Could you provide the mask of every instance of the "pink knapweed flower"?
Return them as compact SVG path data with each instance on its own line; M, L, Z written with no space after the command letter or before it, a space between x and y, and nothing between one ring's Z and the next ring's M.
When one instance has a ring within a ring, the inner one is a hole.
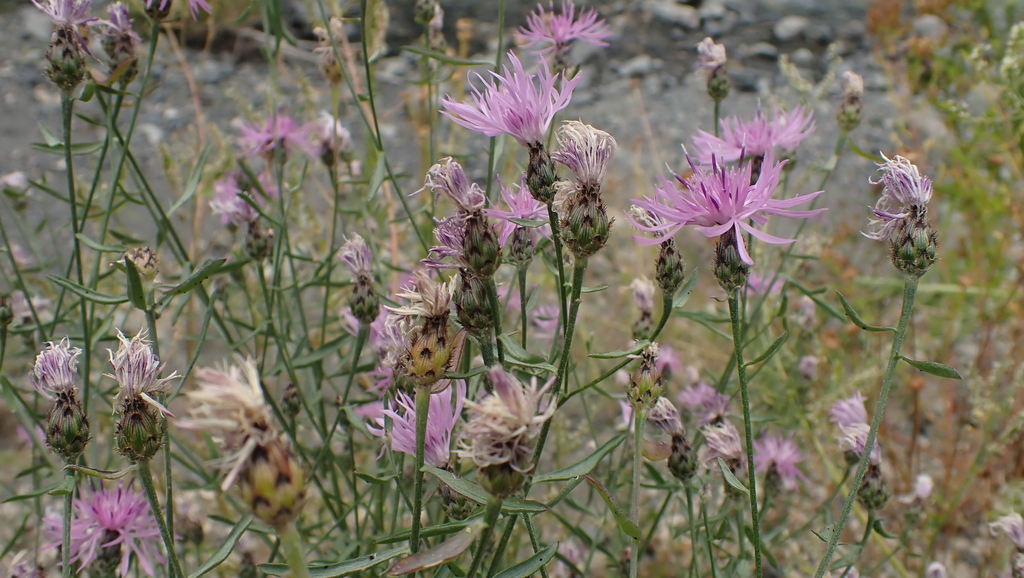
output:
M599 188L605 178L608 165L617 148L617 142L610 134L578 121L565 121L555 134L560 148L551 154L551 158L569 168L580 187Z
M656 427L666 434L672 435L681 432L683 428L678 411L672 402L667 398L663 397L659 397L650 411L647 417L647 422Z
M509 209L507 211L494 208L484 210L485 215L500 221L499 241L504 249L508 240L519 225L508 220L514 218L529 220L548 220L548 215L545 204L534 199L525 183L521 180L514 190L505 186L499 176L498 181L502 198ZM539 227L527 228L531 235L535 231L547 238L550 238L550 225L546 224Z
M920 504L929 498L934 488L934 482L931 476L927 474L920 474L916 477L913 491L906 495L896 498L900 503L909 504Z
M164 559L159 550L161 540L159 528L144 495L125 488L123 484L115 490L84 490L81 495L73 500L73 516L71 522L71 541L70 545L71 561L79 563L79 571L84 571L92 561L102 554L103 548L119 546L121 554L118 572L121 577L128 576L132 556L137 557L140 568L146 575L155 576L157 572L154 564L164 564ZM61 546L62 520L60 514L54 513L44 517L44 530L47 535L58 540L46 548Z
M788 113L774 107L774 118L770 122L759 109L753 120L746 122L738 117L733 117L721 120L722 137L720 138L701 130L693 140L699 151L698 158L702 164L710 164L713 157L725 162L737 161L742 157L761 157L777 147L787 150L795 149L801 141L812 133L816 127L811 113L802 106L798 106Z
M722 421L715 424L709 424L702 427L701 431L705 438L705 447L706 451L704 461L713 465L720 456L726 463L741 463L745 460L739 432L729 421Z
M870 426L866 423L855 423L848 426L840 426L840 431L839 440L840 448L847 452L851 452L856 455L859 459L863 454L866 448L867 440L870 430ZM879 465L881 461L881 454L880 445L876 439L869 457L870 464Z
M428 415L424 451L424 460L426 464L442 469L449 466L451 433L461 414L466 394L466 386L464 381L459 381L456 388L447 387L441 392L431 394ZM376 427L368 424L367 429L374 435L387 438L389 434L385 427L385 416L391 418L390 446L393 451L398 451L411 456L416 456L416 404L414 399L402 392L398 392L395 399L375 421ZM457 389L454 408L451 399L453 389Z
M128 6L123 2L119 1L107 6L108 20L102 23L107 27L109 35L113 32L118 34L123 38L127 38L132 46L136 46L142 41L133 28Z
M91 0L32 0L34 5L49 16L55 26L77 26L100 22L98 17L90 16Z
M797 445L791 437L784 438L765 434L762 439L754 441L754 452L755 472L768 472L773 468L779 476L786 491L796 490L798 481L806 478L796 465L804 459Z
M423 188L413 193L415 194L428 189L435 193L435 200L442 195L450 200L461 210L468 213L482 209L486 202L486 198L481 188L474 182L470 182L461 165L450 157L446 157L433 165L427 172Z
M853 394L850 398L843 399L838 401L833 404L830 410L830 421L841 427L846 427L858 423L866 423L868 418L864 403L866 399L859 391Z
M714 42L713 38L707 37L697 45L698 57L698 67L701 74L708 78L718 69L726 64L727 58L725 46Z
M873 184L882 184L884 188L881 198L871 210L875 218L869 221L874 230L863 234L872 240L885 240L890 238L905 221L924 215L933 194L932 184L928 177L921 175L917 167L904 157L897 155L891 160L883 155L884 162L878 164L883 174L877 181L868 180Z
M945 567L942 563L938 562L932 562L927 568L925 572L925 578L947 578L947 572Z
M282 154L286 156L295 149L304 150L311 155L317 154L310 140L310 128L306 125L301 125L294 119L279 112L261 123L253 124L243 124L240 128L239 142L243 149L243 155L251 157L259 156L269 161L273 159L277 148L280 147Z
M556 14L550 1L547 12L541 4L537 4L537 10L527 16L527 23L515 35L521 45L534 47L536 53L544 54L557 50L565 50L575 39L596 46L607 46L605 39L612 35L606 23L593 8L585 7L580 10L577 18L573 0L563 0L560 13Z
M721 421L727 415L729 398L708 384L703 382L684 388L679 394L677 399L683 405L687 406L697 417L700 424L704 425Z
M434 236L439 244L431 247L427 258L420 261L430 269L462 269L468 266L464 258L463 243L466 231L466 220L463 215L457 214L442 218L435 218Z
M78 361L77 357L82 353L78 347L71 347L69 339L65 337L59 343L47 342L47 348L37 355L32 373L35 389L48 400L52 401L56 399L50 394L63 395L75 392L78 375L77 371Z
M255 221L259 215L255 209L244 197L254 200L250 195L242 190L239 183L239 176L238 172L233 172L214 182L213 187L213 197L210 202L210 208L214 215L220 215L222 225L234 224L239 227L245 226Z
M784 239L754 228L766 224L769 214L794 218L808 218L827 209L793 210L792 207L809 202L824 191L819 191L780 200L773 199L785 161L776 163L773 154L769 149L756 182L751 184L752 163L748 162L736 167L725 167L713 159L710 168L698 166L687 157L694 174L688 179L674 178L685 187L681 191L675 183L664 178L656 190L655 198L633 199L634 204L661 218L662 224L651 227L626 215L637 229L650 232L663 232L664 236L670 236L686 225L693 225L706 237L718 237L733 229L740 258L748 265L754 264L745 245L744 231L766 243L779 245L792 243L794 239ZM635 240L644 245L658 244L661 240L635 236Z
M457 102L447 96L441 100L444 114L460 125L490 137L507 134L515 138L524 147L538 146L543 142L554 115L568 105L579 77L569 79L562 75L552 75L546 64L538 66L536 74L528 74L517 57L511 51L508 56L512 66L511 71L504 65L502 75L492 72L494 79L489 82L477 73L477 77L484 85L483 93L473 86L472 104ZM561 76L561 91L555 87Z
M357 277L371 274L372 260L373 256L369 247L363 238L354 232L346 241L340 250L337 257L350 271L354 277Z
M643 313L653 313L654 309L654 296L655 290L654 283L648 278L642 276L634 279L630 285L632 292L632 296L635 306Z
M188 2L190 13L194 20L196 20L200 8L209 13L211 12L211 8L207 0L187 0ZM158 3L157 9L161 11L166 10L168 5L171 0L146 0L145 4L147 9L151 9Z
M174 417L170 411L155 399L155 395L166 392L170 383L179 377L175 371L163 378L158 377L165 365L154 352L147 337L147 329L142 329L133 337L129 339L118 329L117 334L120 344L116 352L108 349L109 359L114 374L105 374L116 380L120 387L115 397L115 408L121 411L126 402L138 397L168 417Z

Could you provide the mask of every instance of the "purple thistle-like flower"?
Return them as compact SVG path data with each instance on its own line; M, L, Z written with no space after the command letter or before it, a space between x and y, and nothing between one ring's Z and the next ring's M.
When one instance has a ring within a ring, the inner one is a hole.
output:
M494 208L484 210L485 215L500 221L499 241L503 249L511 235L519 225L507 220L513 218L532 220L548 220L548 215L545 204L533 198L524 182L525 174L514 191L504 185L498 176L498 182L501 192L501 196L509 210L506 211ZM528 229L532 238L532 232L536 231L545 237L550 238L550 224Z
M550 1L547 12L541 4L537 4L537 10L527 16L527 25L521 28L515 35L523 46L532 46L540 48L534 51L540 55L568 47L572 41L577 40L596 46L607 46L605 39L612 35L606 23L593 8L583 7L576 18L576 9L572 0L563 0L560 13L556 14Z
M32 0L34 5L49 16L55 26L76 26L99 22L99 18L89 15L92 0Z
M435 225L434 234L438 244L432 247L427 258L421 260L429 269L444 269L463 268L467 266L463 257L463 241L466 230L466 220L463 214L457 214L442 218L435 218Z
M697 45L698 57L698 66L701 74L708 78L718 69L726 64L727 58L725 46L714 42L713 38L707 37Z
M435 164L427 171L424 187L413 194L429 189L435 193L435 199L442 195L449 199L463 211L469 213L483 208L486 202L486 198L483 192L476 183L470 183L460 163L447 156Z
M365 241L360 235L353 233L341 248L338 254L338 259L347 266L354 277L366 275L370 276L373 256L369 247Z
M744 454L739 433L733 424L727 421L722 421L716 424L709 424L702 427L700 431L704 434L706 453L703 461L713 463L720 457L726 462L737 462L742 463L744 459Z
M868 436L870 431L870 426L866 423L855 423L848 426L840 426L840 430L839 443L842 450L856 454L859 458L865 450ZM870 464L878 466L881 462L881 452L880 445L876 439L869 457Z
M107 9L108 15L108 20L101 23L108 27L108 33L112 30L128 38L133 47L139 45L141 40L137 33L133 29L128 6L123 2L119 1L109 5Z
M279 112L275 115L258 124L243 124L240 129L241 134L239 141L243 149L243 155L250 157L260 156L268 160L273 159L277 147L280 146L285 156L295 149L301 149L312 155L317 155L310 140L310 127L306 125L301 125L292 118Z
M1005 534L1018 550L1024 550L1024 519L1018 512L1012 512L997 519L989 524L990 531L994 533L999 531Z
M683 428L678 411L672 402L667 398L663 397L659 397L648 414L647 421L665 433L671 435L681 432Z
M557 132L557 140L560 148L551 154L551 158L569 168L581 186L599 187L604 180L609 162L617 149L617 142L610 134L578 121L565 121Z
M59 343L47 342L47 348L37 355L33 369L33 379L36 390L50 401L56 400L50 393L58 393L72 391L76 388L78 359L81 352L80 348L70 347L69 339L65 337Z
M679 357L676 351L671 346L663 344L659 346L659 353L656 365L658 372L662 375L663 379L674 376L684 379L684 384L690 376L681 375L687 368Z
M933 196L932 183L928 177L921 175L917 167L904 157L897 155L891 160L883 155L884 163L878 164L883 174L877 181L868 180L873 184L882 184L884 188L880 199L871 211L875 217L869 221L874 230L863 235L874 240L885 240L890 238L899 228L902 223L910 219L916 212L921 215Z
M121 557L118 569L120 577L127 576L133 555L137 558L142 571L149 576L157 575L155 565L164 563L164 559L158 550L161 543L160 531L146 498L141 494L125 488L122 483L116 490L87 490L73 500L73 516L71 522L71 537L70 550L72 562L79 562L79 572L83 571L108 547L120 547ZM62 522L61 516L55 513L44 517L44 530L47 535L58 540L45 548L61 546Z
M253 198L240 189L238 173L233 172L214 182L213 187L213 197L210 202L210 208L213 213L221 216L221 223L226 226L230 223L240 227L245 226L255 221L259 216L255 208L242 197Z
M782 482L785 490L792 491L796 489L799 479L807 480L805 476L796 465L804 459L797 445L791 437L784 438L765 434L762 439L754 441L754 452L755 472L765 472L774 467Z
M776 163L770 149L766 155L757 181L751 185L752 162L736 167L725 167L713 159L710 169L698 166L687 156L693 175L687 180L676 175L676 180L685 186L681 191L675 183L663 178L654 198L634 199L632 203L663 219L663 224L651 227L629 217L633 225L642 231L663 232L663 236L670 236L686 225L693 225L706 237L718 237L733 229L740 257L747 265L754 264L745 246L744 231L765 243L781 245L795 241L768 234L756 228L765 224L769 215L806 219L827 209L793 210L792 207L809 202L824 191L819 191L786 199L772 199L785 161ZM644 245L658 244L661 240L635 236L635 240Z
M678 401L697 415L699 423L703 425L722 420L727 415L729 398L708 384L702 382L694 386L685 387L678 395Z
M174 417L172 413L151 395L165 392L169 383L179 377L175 372L164 378L157 377L165 365L153 351L147 338L147 331L143 329L129 340L120 330L117 331L120 344L116 352L108 350L111 365L114 373L106 375L116 380L121 387L115 397L115 408L122 410L125 401L139 397L165 415Z
M466 394L466 386L463 380L457 383L456 401L453 409L452 402L452 388L448 387L438 393L431 394L427 422L424 459L426 464L443 469L449 466L451 433L461 414ZM393 451L399 451L411 456L416 456L416 405L414 399L402 392L398 392L395 399L375 421L378 427L368 425L367 429L374 435L381 437L389 437L385 427L385 416L390 417L392 421L392 429L390 433L390 446Z
M200 8L208 13L211 13L211 8L207 0L187 0L188 2L190 14L195 21L196 19ZM159 1L158 10L162 11L166 10L168 5L171 0L146 0L145 4L147 9L152 9L154 5Z
M841 427L848 427L857 423L867 423L868 418L864 403L866 399L858 390L849 398L837 401L832 406L830 410L830 421Z
M579 76L570 79L561 74L561 91L555 87L560 75L552 75L546 63L537 67L536 74L528 74L515 54L510 52L508 56L512 66L512 71L503 65L503 74L491 73L495 78L489 82L477 73L477 77L484 85L484 93L473 87L472 104L456 102L447 96L440 102L445 109L442 113L463 127L480 132L489 137L508 134L525 147L538 146L543 142L554 115L569 104L573 90L579 80Z
M698 159L702 164L711 164L713 157L725 162L737 161L743 157L757 157L765 155L776 147L788 150L795 149L801 141L815 130L812 112L802 106L798 106L788 113L774 107L774 118L770 122L759 109L753 120L746 122L738 117L733 117L721 120L722 137L720 138L701 130L693 141L699 150Z

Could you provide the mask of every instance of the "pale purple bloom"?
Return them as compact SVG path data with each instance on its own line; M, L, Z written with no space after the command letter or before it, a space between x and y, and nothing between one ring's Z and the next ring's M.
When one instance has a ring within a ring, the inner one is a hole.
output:
M858 457L862 456L866 448L867 440L870 430L870 426L866 423L855 423L848 426L840 426L840 433L839 440L840 448L845 451L855 453ZM879 443L876 439L869 457L870 464L878 466L881 462L881 451Z
M735 427L729 421L722 421L715 424L709 424L702 427L701 431L705 438L705 446L706 450L704 461L713 464L718 458L722 458L726 463L733 462L743 463L744 455L739 433Z
M194 20L196 20L200 7L208 13L211 13L211 8L207 0L187 0L188 2L190 13ZM147 0L145 2L147 9L152 9L155 3L159 2L158 9L161 11L166 10L168 5L171 0Z
M916 477L913 491L908 495L897 497L898 501L905 504L922 504L931 494L934 487L934 482L931 476L927 474L921 474Z
M655 364L658 371L664 379L674 376L681 376L685 380L692 376L687 375L683 376L683 371L688 369L679 358L674 348L668 345L661 344L659 348L659 354Z
M121 558L118 570L120 576L127 577L132 557L137 557L141 571L148 576L156 576L155 564L164 564L164 559L158 550L161 543L160 531L144 495L124 488L123 484L115 490L84 490L81 495L73 500L73 517L71 521L71 534L70 553L72 562L79 562L79 572L83 571L101 554L103 548L120 546ZM55 513L44 517L44 529L47 535L58 540L46 548L61 546L62 522L61 516Z
M353 233L341 248L338 254L338 259L347 266L354 277L369 276L371 272L373 254L365 241L360 235Z
M107 33L115 32L123 38L127 37L131 46L137 46L141 41L140 37L133 29L128 7L125 3L120 1L109 5L107 9L109 19L103 23L108 29Z
M793 243L792 239L776 237L754 227L766 225L768 215L796 218L808 218L827 209L801 211L790 208L809 202L824 191L819 191L786 199L772 200L785 162L776 163L769 149L756 182L751 184L752 163L748 162L736 167L724 167L714 159L710 168L697 166L687 157L694 174L688 179L674 178L685 187L682 191L671 181L663 178L654 199L645 196L643 200L632 200L636 205L660 217L665 224L651 227L631 219L634 226L642 231L663 232L664 236L671 236L685 225L693 225L707 237L718 237L732 230L735 234L738 252L743 263L754 264L745 246L744 231L766 243L779 245ZM659 244L660 240L634 236L639 243L647 245Z
M762 439L754 441L754 452L755 472L766 472L774 468L781 480L786 491L796 490L799 479L807 480L805 476L796 465L804 459L797 445L791 437L784 438L765 434Z
M521 180L515 191L503 185L499 176L498 183L500 187L501 196L509 210L506 211L494 208L484 210L485 215L500 221L499 241L503 249L516 228L521 226L507 220L511 218L548 221L548 215L545 204L534 199L525 183ZM550 224L539 227L532 227L527 229L532 238L533 231L536 231L545 237L550 239Z
M802 378L808 381L812 381L816 379L818 374L818 369L820 361L819 358L813 355L806 355L801 357L798 363L798 371L801 377Z
M49 16L55 26L69 26L74 27L91 23L98 23L99 18L90 15L91 0L32 0L33 4ZM86 46L83 40L82 47Z
M370 331L367 340L367 345L378 354L383 359L384 353L383 349L390 345L390 341L386 336L386 324L387 318L391 316L390 312L383 308L381 308L376 318L370 325ZM343 329L353 337L357 335L360 327L360 323L356 317L352 314L350 307L345 307L341 314L341 320Z
M1024 551L1024 519L1018 512L1012 512L997 519L989 524L990 530L994 533L999 531L1005 534L1018 550Z
M599 187L605 178L608 165L617 148L617 142L610 134L578 121L565 121L557 132L557 140L560 148L551 154L551 158L569 168L580 186Z
M256 210L245 198L252 200L251 196L241 190L239 183L239 174L233 171L221 179L214 182L213 187L213 197L210 203L210 209L216 215L220 215L222 225L233 224L240 227L255 222L259 215Z
M30 186L30 182L24 172L20 171L13 171L13 172L0 176L0 189L10 188L19 191L23 191Z
M696 385L684 388L678 396L678 401L689 408L698 418L699 423L703 425L721 421L727 413L729 398L708 384L702 382Z
M155 399L152 394L165 393L170 383L179 376L175 373L163 378L157 377L165 366L154 352L147 338L147 331L143 329L129 340L118 328L117 333L120 344L116 352L108 350L110 362L114 373L106 375L116 380L120 386L115 398L115 409L122 410L126 402L138 397L167 416L174 417L172 413Z
M312 155L317 154L310 141L309 126L301 125L292 118L279 112L261 123L255 124L243 124L240 128L241 135L239 141L245 156L253 157L260 156L269 160L273 158L279 145L282 150L282 154L286 156L295 149L302 149Z
M321 158L336 151L347 151L353 148L352 136L349 130L329 112L322 111L314 125L315 135L315 145Z
M705 77L709 77L712 73L726 64L727 60L726 50L724 45L716 43L711 37L707 37L697 45L698 57L698 68Z
M480 132L489 137L508 134L525 147L538 146L543 142L554 115L569 104L573 90L579 80L579 76L569 79L561 75L552 75L546 64L538 66L536 74L528 74L517 57L511 51L508 56L513 68L503 67L503 76L491 72L495 80L487 81L477 73L477 77L484 85L484 93L473 87L472 104L456 102L447 96L440 102L445 109L444 114L463 127ZM562 89L558 90L555 86L561 77Z
M464 212L471 213L484 207L486 200L484 193L476 183L470 183L460 163L448 157L442 159L428 170L423 188L412 194L428 189L435 193L435 199L443 195L454 203Z
M429 269L460 269L468 266L464 258L463 243L466 231L466 219L464 214L458 213L444 218L434 218L435 223L434 236L439 244L431 247L427 258L421 260Z
M864 90L863 80L862 76L852 71L847 70L841 75L841 86L844 99L855 98L859 99L862 95Z
M945 566L939 562L932 562L927 568L925 574L925 578L947 578L947 572Z
M761 157L777 147L787 150L795 149L799 143L813 132L815 127L811 112L802 106L798 106L788 113L774 107L774 119L770 122L759 109L753 120L746 123L737 116L721 120L722 137L720 138L701 130L693 140L699 151L698 158L702 164L710 164L713 157L725 162L737 161L743 157Z
M767 294L778 295L781 291L781 284L776 278L776 283L772 283L773 277L769 275L763 275L758 272L751 272L747 280L746 290L748 297L752 297Z
M847 427L857 423L866 423L868 418L864 403L866 399L858 390L849 398L837 401L832 406L830 410L830 421L841 427Z
M871 210L875 217L869 221L874 230L863 234L872 240L884 240L890 238L900 225L912 218L923 216L933 194L932 184L928 177L921 175L917 167L904 157L897 155L891 160L883 155L884 163L877 164L883 173L880 179L876 181L868 180L873 184L882 184L884 188L881 198Z
M572 0L563 0L560 13L556 14L550 2L548 12L538 3L537 11L527 15L527 24L516 33L516 37L522 45L540 47L537 53L547 53L557 49L567 48L573 40L578 40L596 46L607 46L605 39L611 36L607 23L601 19L593 8L585 7L580 10L578 18L575 13L576 9Z
M664 397L659 397L650 411L647 418L647 422L653 425L665 433L671 435L680 432L683 428L678 411L669 399Z
M655 290L653 282L645 277L642 276L634 279L630 286L634 303L642 313L653 313L654 307L654 294Z
M409 303L397 307L387 306L387 309L393 313L393 317L407 317L418 316L428 318L437 318L448 314L450 310L451 300L455 290L456 279L453 278L447 282L434 281L424 270L417 270L411 283L395 295Z
M33 380L36 390L50 401L54 401L54 397L50 393L60 394L74 391L78 377L77 372L78 360L81 350L75 347L70 347L69 339L65 337L59 343L47 342L47 348L37 355L33 369Z
M424 459L426 464L439 468L445 468L449 465L451 433L461 414L466 394L466 386L463 380L457 383L456 401L453 409L452 402L452 387L447 387L438 393L431 394L427 422ZM411 456L416 456L416 404L414 399L402 392L398 392L393 402L381 412L382 416L375 419L376 427L368 424L367 429L374 435L387 438L384 415L391 418L390 446L393 451L399 451Z

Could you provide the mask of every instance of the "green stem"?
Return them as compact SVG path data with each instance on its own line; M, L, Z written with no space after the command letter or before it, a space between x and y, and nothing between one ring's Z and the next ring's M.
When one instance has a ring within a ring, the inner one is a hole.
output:
M714 135L716 138L719 137L720 129L719 125L720 123L720 107L721 101L716 99L714 101L714 116L713 121Z
M465 577L469 578L474 578L481 563L487 552L491 540L493 536L494 527L500 513L502 504L502 499L492 495L489 499L485 509L484 522L486 525L480 537L478 548L475 554L469 570Z
M703 525L705 534L705 542L710 565L712 578L717 578L717 568L712 547L712 538L709 527L706 508L706 505L702 499L701 504L701 513L703 521Z
M527 297L526 293L527 283L527 267L521 265L518 269L518 278L520 297L520 304L521 346L526 349L528 329L527 306Z
M826 572L852 508L863 479L877 436L900 356L901 349L911 317L919 281L919 277L906 277L905 282L903 301L900 319L895 333L887 367L870 429L864 447L867 448L862 454L859 460L851 489L846 498L839 518L831 534L824 554L816 571L815 578L822 578Z
M62 533L61 551L62 557L62 574L63 578L71 578L73 574L71 562L71 523L74 491L73 489L69 493L65 494L63 508ZM65 476L73 480L75 475L73 470L65 469Z
M294 520L278 531L278 535L284 554L287 563L291 571L292 578L310 578L310 574L306 565L301 546L302 541L296 528Z
M490 332L484 332L477 340L479 345L484 365L489 368L495 365L495 359L493 343L489 340L491 339ZM487 384L486 379L484 384Z
M872 509L868 511L868 521L865 527L865 531L861 540L859 543L860 552L862 552L870 537L872 532L875 520L875 511ZM855 558L849 565L847 565L843 572L838 578L845 578L853 567L856 560Z
M661 318L658 325L651 335L650 340L652 341L656 340L666 325L669 318L670 318L674 304L674 295L662 291L663 299L663 309Z
M743 359L743 335L741 327L741 311L739 305L738 294L734 292L729 298L729 309L734 343L735 363L740 386L743 410L749 491L754 551L755 557L755 575L759 578L763 576L761 553L761 545L755 473L753 451L752 428L746 371Z
M410 550L414 553L418 551L423 499L423 482L424 474L422 470L424 465L425 443L428 415L430 403L430 386L420 386L416 388L415 398L416 402L416 450L414 476L414 498L412 526L410 540Z
M565 300L565 280L563 251L560 237L559 218L558 214L554 210L553 205L549 203L547 207L549 219L549 225L551 229L551 237L554 245L555 253L556 266L558 273L558 291L561 322L562 327L568 334L567 311Z
M513 514L506 523L503 534L500 539L490 566L486 576L490 578L496 574L505 550L510 539L519 516L518 514Z
M630 514L635 524L639 527L640 520L639 495L641 482L642 448L645 417L643 409L634 407L634 426L632 466L632 479L630 499ZM640 538L635 536L632 540L633 545L629 571L630 578L637 578L640 558Z
M176 552L173 537L168 530L159 502L149 465L148 459L136 463L139 476L149 503L151 511L158 524L165 547L170 568L169 574L172 578L176 576L182 578L186 576L182 571Z
M356 342L353 351L350 363L350 369L346 380L346 384L341 405L346 405L348 400L361 353L370 333L370 325L360 322L359 329L356 338Z
M690 482L684 482L686 493L687 509L690 528L691 549L690 576L694 576L699 575L699 570L697 562L697 554L698 544L696 536L696 528L697 524L694 518L692 488Z
M495 282L492 276L486 283L486 287L493 324L495 340L495 344L497 351L498 362L504 367L504 352L502 344L498 336L502 335L501 312Z

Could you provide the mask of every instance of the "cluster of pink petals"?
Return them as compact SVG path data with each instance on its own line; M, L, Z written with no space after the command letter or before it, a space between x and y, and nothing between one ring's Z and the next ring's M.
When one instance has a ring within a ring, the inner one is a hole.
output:
M276 146L281 146L285 155L295 149L301 149L312 155L316 154L310 139L310 126L302 125L292 118L286 115L279 113L258 124L244 124L240 129L241 134L239 141L245 156L254 157L260 156L271 157L275 154Z
M121 577L128 576L132 556L137 557L143 573L150 576L157 575L154 563L163 564L165 560L158 550L161 543L160 532L147 500L142 494L128 490L121 485L115 490L84 490L81 496L73 499L73 516L71 522L71 537L70 550L72 562L79 562L79 570L84 571L102 552L102 548L120 546L121 558L118 570ZM46 546L50 548L61 546L62 522L59 514L54 513L44 518L45 533L59 541Z
M114 32L128 37L132 45L136 46L142 41L133 28L128 6L123 2L119 1L109 5L107 9L109 19L102 23L108 28L108 34Z
M509 210L502 210L494 208L484 210L485 214L489 217L500 220L499 240L502 247L505 247L508 240L516 228L520 226L508 219L515 218L527 220L547 220L548 216L545 204L533 198L523 180L517 185L515 190L505 186L498 177L498 181L501 192L501 196ZM550 239L550 225L544 225L540 227L527 229L531 232L535 230L545 237Z
M867 421L868 416L864 404L866 398L856 391L850 398L837 401L830 410L830 420L839 427L840 433L838 437L841 448L845 451L851 451L861 456L866 448L870 427ZM869 457L871 463L877 465L881 463L881 448L876 438Z
M240 174L233 171L221 179L214 182L213 187L213 197L210 202L210 207L213 214L221 216L221 224L226 226L230 223L236 226L244 226L255 221L258 217L258 211L244 198L249 195L242 191L239 182Z
M554 115L568 105L579 77L568 79L563 75L552 75L546 64L537 67L536 74L527 73L516 55L510 52L508 56L513 70L504 65L502 75L491 72L494 78L489 81L477 74L477 78L484 84L483 92L473 86L472 103L460 103L447 96L441 100L445 115L461 126L491 137L507 134L513 137L523 146L538 145L543 142ZM560 91L555 85L561 81Z
M892 160L883 155L884 162L878 164L883 174L877 181L868 180L873 184L883 184L883 193L875 207L871 209L874 216L870 223L875 229L871 232L863 234L867 237L874 240L884 240L890 238L898 229L901 223L911 218L915 211L919 215L923 214L933 195L932 183L928 177L921 175L917 167L907 159L897 154Z
M773 466L781 479L784 487L788 492L796 489L798 481L807 479L805 475L800 471L796 464L804 459L797 445L791 437L784 438L765 434L762 439L753 441L755 456L754 454L755 471L764 472Z
M729 398L708 384L702 382L696 385L684 388L679 394L677 399L683 405L690 409L697 417L700 424L704 425L720 421L727 415Z
M753 264L744 242L744 231L766 243L780 245L790 243L794 240L774 236L754 227L766 224L769 215L797 218L806 218L820 213L827 209L801 211L790 208L809 202L824 191L819 191L782 200L773 199L785 161L776 163L772 151L768 149L757 182L751 185L752 163L744 163L738 166L725 167L712 157L710 167L698 166L688 157L693 174L689 179L675 178L685 188L679 189L675 183L664 178L656 190L655 198L634 199L633 203L659 218L662 224L651 226L627 216L632 224L639 230L660 234L657 237L674 235L684 225L693 225L707 237L718 237L732 229L735 234L739 255L744 263ZM636 236L638 243L649 245L658 244L661 239Z
M802 106L798 106L788 113L774 107L774 118L770 122L759 109L754 119L748 122L736 117L721 120L722 137L720 138L701 130L693 140L699 151L698 158L701 163L709 165L714 157L725 163L738 160L742 157L756 157L765 155L776 147L788 150L795 149L801 141L812 133L816 127L811 112Z
M33 4L49 16L55 25L77 26L97 22L100 18L90 16L91 0L41 0L32 0Z
M466 394L466 386L463 380L457 384L456 400L453 408L451 386L440 392L431 394L428 415L424 451L424 460L426 464L442 469L449 465L451 433L461 414ZM398 392L395 399L375 421L378 427L368 425L367 429L374 435L386 438L385 417L392 419L392 429L390 435L390 446L393 451L399 451L411 456L416 456L416 405L414 399L402 392Z
M521 45L539 47L536 53L547 53L559 48L567 47L572 41L577 40L596 46L607 46L605 39L612 35L606 22L600 18L593 8L583 7L576 18L576 8L572 0L563 0L560 13L556 14L549 3L549 12L539 3L536 11L527 16L527 24L515 34Z

